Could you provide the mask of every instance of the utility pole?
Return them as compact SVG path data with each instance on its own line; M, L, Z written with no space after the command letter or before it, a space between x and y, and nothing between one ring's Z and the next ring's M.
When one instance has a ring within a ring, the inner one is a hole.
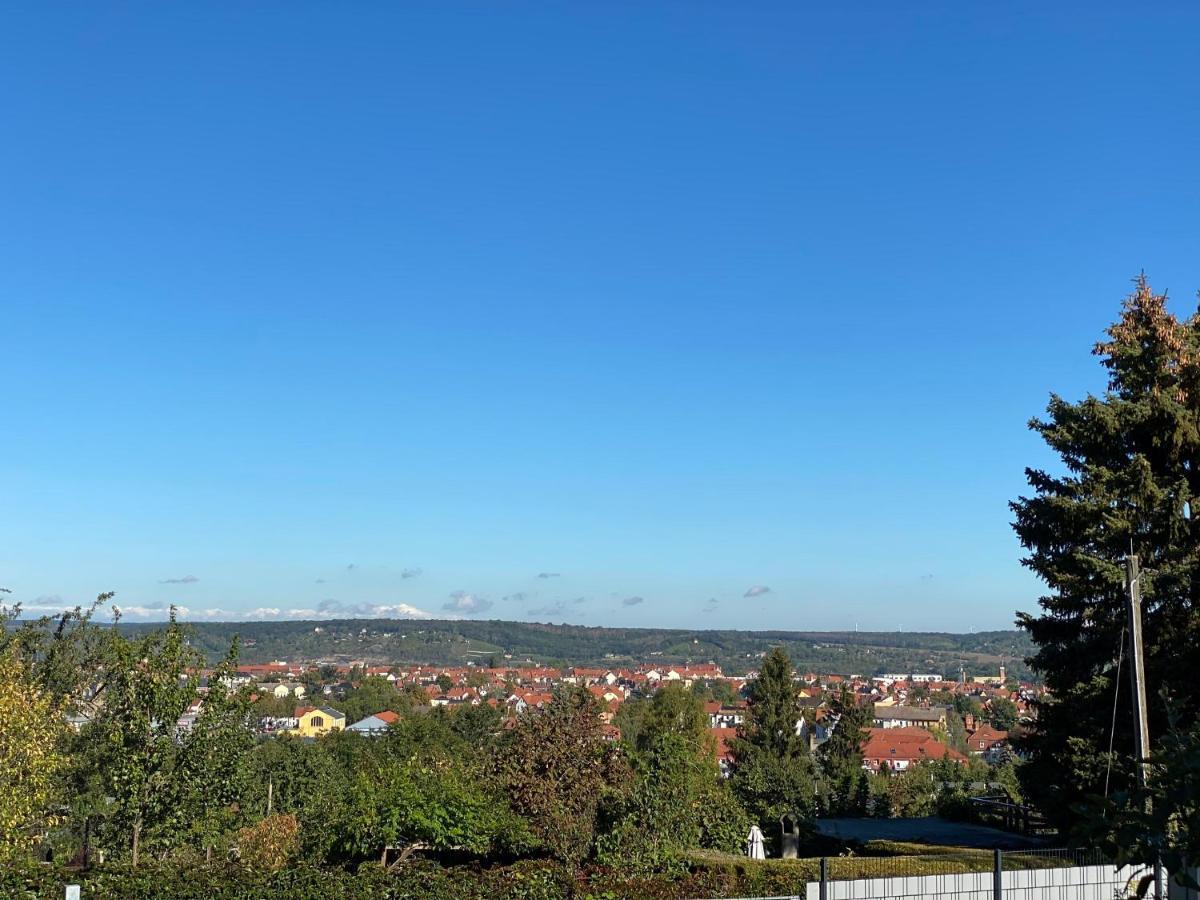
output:
M1135 752L1138 763L1139 783L1144 787L1147 781L1147 762L1150 751L1144 669L1144 653L1141 616L1141 591L1137 555L1129 555L1125 557L1126 569L1126 609L1128 621L1129 649L1131 662L1130 671L1134 709L1134 724Z
M1141 787L1146 788L1148 784L1150 747L1144 665L1144 650L1142 628L1140 576L1137 555L1131 554L1126 556L1126 607L1128 622L1129 644L1134 720L1135 754L1138 765L1138 779ZM1161 862L1156 858L1154 865L1156 896L1160 900L1166 900Z

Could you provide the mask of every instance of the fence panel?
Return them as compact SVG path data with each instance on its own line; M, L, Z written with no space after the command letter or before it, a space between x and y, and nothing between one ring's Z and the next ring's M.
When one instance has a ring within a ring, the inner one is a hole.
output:
M1137 881L1149 870L1134 866L1117 867L1096 850L1049 849L998 853L984 850L966 850L953 854L895 857L830 857L823 867L824 881L807 885L806 900L904 900L920 898L948 898L952 900L1037 900L1108 900L1136 896Z

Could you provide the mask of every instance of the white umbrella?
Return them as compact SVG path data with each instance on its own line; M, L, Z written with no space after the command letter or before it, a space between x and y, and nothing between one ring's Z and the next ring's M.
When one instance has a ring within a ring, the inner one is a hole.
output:
M765 859L764 840L763 834L757 825L752 825L747 840L747 856L753 859Z

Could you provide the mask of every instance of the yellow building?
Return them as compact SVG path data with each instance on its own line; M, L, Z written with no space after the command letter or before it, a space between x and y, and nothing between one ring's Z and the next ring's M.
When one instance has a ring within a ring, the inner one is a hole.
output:
M297 722L296 732L302 736L309 737L317 737L330 732L344 730L346 723L344 714L330 707L315 708L309 707L302 707L296 710Z

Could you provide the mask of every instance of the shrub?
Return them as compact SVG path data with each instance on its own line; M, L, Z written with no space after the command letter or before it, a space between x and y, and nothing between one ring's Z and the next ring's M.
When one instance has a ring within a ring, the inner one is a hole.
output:
M293 814L268 816L253 825L242 828L237 835L237 843L242 863L252 869L273 872L280 870L296 857L299 847L299 821Z

